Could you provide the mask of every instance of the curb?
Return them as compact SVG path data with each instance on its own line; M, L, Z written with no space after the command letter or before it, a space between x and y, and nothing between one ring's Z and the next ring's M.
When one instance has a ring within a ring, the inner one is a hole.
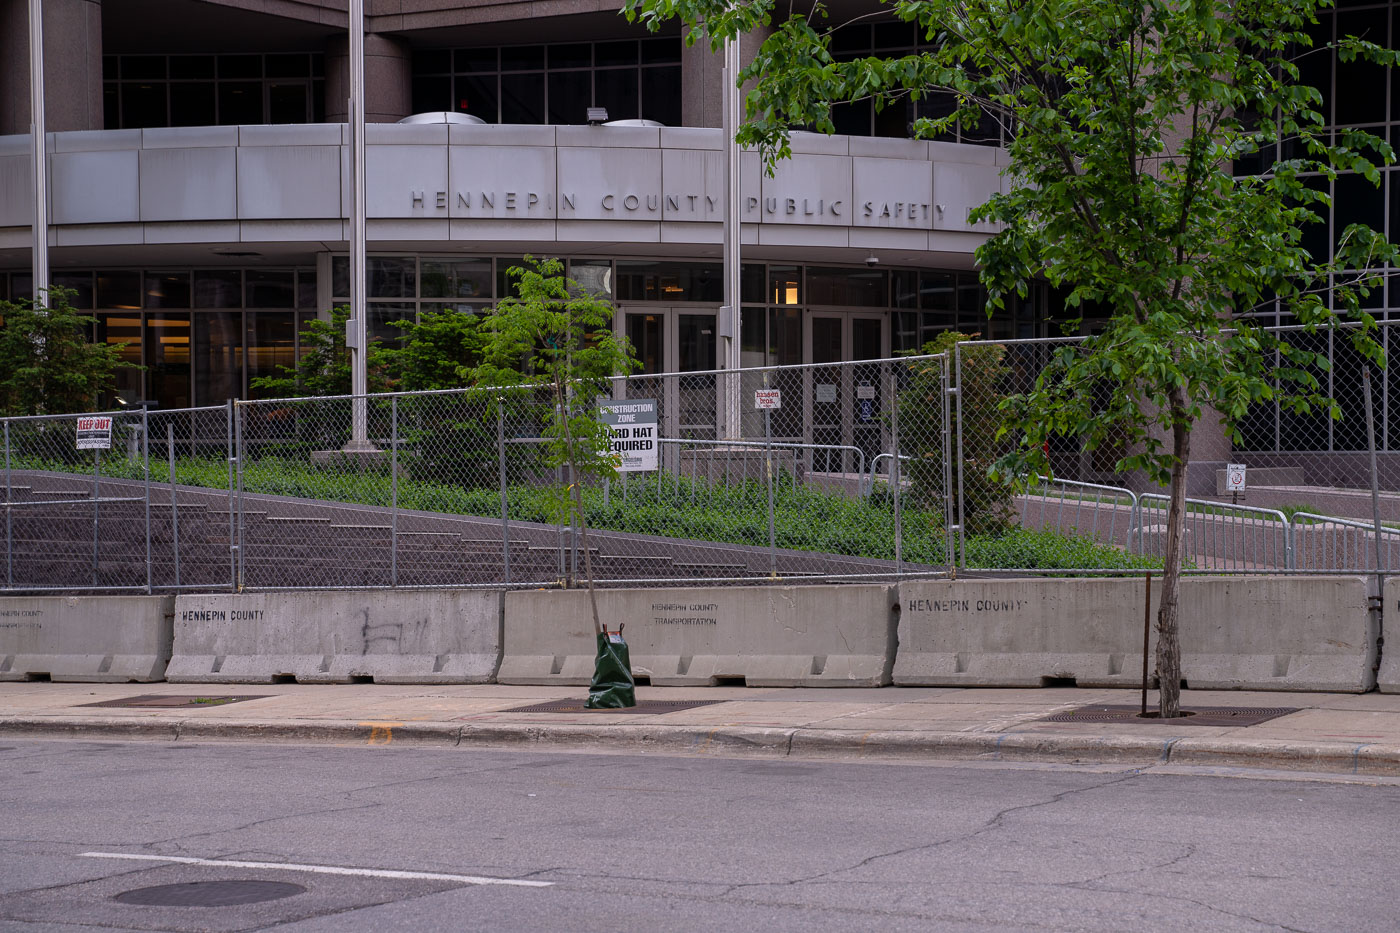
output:
M0 719L0 736L31 738L227 742L280 742L310 744L551 749L605 753L623 750L708 755L754 755L780 757L912 761L991 761L1203 766L1400 776L1400 746L1208 737L1199 738L1015 733L950 733L830 730L747 726L704 727L653 724L475 723L326 720L295 721L135 719L128 717L29 717Z

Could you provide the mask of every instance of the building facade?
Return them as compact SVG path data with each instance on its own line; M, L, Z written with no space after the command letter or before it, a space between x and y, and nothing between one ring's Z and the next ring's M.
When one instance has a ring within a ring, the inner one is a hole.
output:
M126 356L145 368L123 375L122 400L182 407L257 395L250 382L296 360L303 323L348 297L347 16L332 0L44 0L52 278L98 319L96 339L127 343ZM368 295L371 332L392 340L394 321L443 307L481 309L504 293L504 270L525 254L566 258L573 274L612 297L619 331L633 338L648 372L703 370L716 366L724 200L720 57L674 32L653 35L616 14L616 0L497 2L368 0L366 4ZM793 157L767 178L755 153L745 153L742 172L743 303L740 339L746 365L866 359L918 347L939 331L954 327L1006 338L1044 335L1054 310L1044 289L988 321L973 268L973 251L992 231L968 222L968 212L1004 184L1000 132L993 122L938 142L910 140L911 120L951 105L935 97L876 113L868 103L837 108L838 136L793 135ZM31 207L26 2L0 0L0 298L28 298ZM1321 88L1329 127L1364 126L1400 144L1400 80L1380 68L1338 61L1324 50L1304 58L1305 77ZM1352 176L1316 180L1335 196L1327 222L1310 232L1313 249L1325 254L1347 223L1360 219L1400 236L1400 179L1389 169L1379 192ZM1273 410L1249 424L1250 446L1280 452L1305 434L1313 450L1356 450L1354 430ZM1349 3L1321 17L1317 39L1355 33L1391 45L1400 26L1392 4ZM837 54L897 53L918 48L912 26L867 17L842 30ZM1400 386L1386 384L1381 447L1400 448ZM479 117L481 125L398 125L411 114L444 111ZM604 107L612 119L654 121L662 126L586 126L588 107ZM1400 306L1400 277L1374 297L1381 316ZM852 18L876 10L852 3Z

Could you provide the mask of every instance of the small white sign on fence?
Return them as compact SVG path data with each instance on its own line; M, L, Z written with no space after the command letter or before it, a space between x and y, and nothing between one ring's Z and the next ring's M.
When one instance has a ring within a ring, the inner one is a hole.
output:
M1228 464L1226 468L1226 487L1229 492L1243 492L1246 488L1246 465L1242 464Z
M781 390L777 389L760 388L755 390L755 410L776 410L781 408Z
M81 450L98 449L107 450L111 448L112 417L107 416L82 416L77 419L76 436L76 449Z

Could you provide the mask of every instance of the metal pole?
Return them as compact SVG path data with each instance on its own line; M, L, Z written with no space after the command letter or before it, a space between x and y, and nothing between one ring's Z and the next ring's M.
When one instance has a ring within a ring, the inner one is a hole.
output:
M727 346L722 347L724 367L733 373L723 378L725 385L725 437L732 440L741 438L741 379L737 372L742 365L741 320L741 244L742 236L740 151L735 139L740 123L740 92L737 85L740 68L740 40L738 36L725 41L724 50L722 125L725 143L725 182L726 204L723 223L724 293L728 317L719 329L720 334L727 333Z
M890 389L889 393L891 420L891 446L892 454L891 477L895 542L895 553L896 575L902 575L902 542L901 483L899 445L899 428L897 394L897 377L892 369L889 381Z
M234 400L230 399L226 403L226 435L228 478L228 533L230 564L230 590L237 592L237 567L238 545L235 534L235 471L238 454L235 437Z
M31 105L31 136L34 206L32 233L32 295L36 304L42 300L47 304L47 290L49 286L47 176L42 9L42 0L29 0L29 42Z
M167 424L167 454L170 495L174 573L174 585L178 591L181 584L181 578L177 489L173 424Z
M7 557L6 572L6 585L13 585L13 541L12 524L13 500L10 443L10 423L7 419L4 423L4 438L6 501L6 553Z
M142 406L142 450L144 485L146 593L152 593L152 564L151 541L150 488L149 439L149 418L147 406Z
M398 434L397 430L398 396L391 396L391 578L390 587L397 587L397 538L398 516Z
M93 540L92 563L93 584L98 586L99 580L99 515L101 450L94 450L93 520Z
M1363 362L1362 371L1362 380L1366 419L1367 443L1368 448L1374 529L1373 535L1377 586L1377 596L1382 595L1383 581L1380 549L1381 545L1382 527L1378 486L1378 471L1375 438L1372 395L1369 364Z
M504 429L504 396L498 396L497 426L498 477L500 492L500 511L501 515L504 582L508 588L511 583L511 574L508 505L507 480Z
M774 504L774 487L773 470L771 454L771 410L765 407L764 415L765 457L767 488L767 509L769 549L770 577L776 578L776 550ZM767 383L767 372L764 376L765 387Z
M352 182L351 256L351 314L346 341L351 353L352 385L352 436L346 450L372 450L367 431L367 361L368 339L366 293L366 255L367 243L365 191L365 100L363 0L349 0L349 52L351 160Z
M245 526L243 500L244 453L243 430L243 408L235 405L234 429L235 433L235 445L237 452L235 477L236 481L236 494L237 516L236 574L234 584L235 593L241 591L244 584L244 536Z
M1147 717L1148 665L1151 618L1150 608L1151 602L1151 585L1152 575L1149 570L1145 575L1144 620L1144 631L1141 692L1141 716Z

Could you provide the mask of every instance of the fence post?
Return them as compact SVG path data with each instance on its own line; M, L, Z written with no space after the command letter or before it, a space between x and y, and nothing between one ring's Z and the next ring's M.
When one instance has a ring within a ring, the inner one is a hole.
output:
M230 588L232 592L237 592L237 543L235 533L235 467L238 453L235 442L234 405L233 398L226 401L226 442L228 477L228 532L230 567Z
M13 585L13 544L12 523L13 503L10 438L10 423L7 418L4 423L4 445L6 496L5 520L6 524L6 582L7 586Z
M94 449L93 507L93 537L92 560L92 576L94 588L99 584L99 514L101 449Z
M391 396L391 544L391 577L390 584L391 588L397 587L397 537L398 515L398 434L397 430L398 396Z
M149 439L149 410L147 406L143 406L141 432L144 485L145 541L145 557L146 591L149 595L152 591L152 563L151 540L150 488Z
M1382 525L1379 500L1377 459L1375 439L1373 404L1369 366L1368 362L1362 361L1362 380L1366 419L1367 443L1369 458L1370 481L1374 528L1374 547L1377 593L1378 599L1383 595L1383 581L1381 558L1381 547Z
M896 575L902 575L902 525L901 502L901 463L899 451L899 427L897 385L897 376L892 366L889 378L889 391L891 426L891 451L892 455L891 480L893 503L895 566Z
M180 589L181 579L178 508L175 453L173 423L167 423L167 452L168 474L172 530L172 549L174 569L174 584L176 589Z
M511 574L506 460L505 451L504 422L504 408L505 396L501 395L497 397L497 432L498 478L500 493L500 507L502 535L503 568L505 585L509 587L511 583Z
M774 502L774 485L771 452L771 410L765 407L764 416L765 465L767 494L767 511L769 550L770 578L777 578L777 571ZM764 371L764 386L768 387L768 372Z
M233 408L234 447L236 451L234 472L237 515L237 527L235 552L236 560L235 577L233 583L234 592L240 592L244 584L244 536L245 526L243 506L243 485L244 467L243 410L234 399Z
M951 359L945 352L940 363L943 402L941 407L944 462L945 533L948 563L965 568L966 552L963 535L964 515L961 415L961 397L950 376L950 368L956 370L956 385L961 386L961 365L960 346L955 342ZM957 399L958 424L955 438L953 424L953 398L956 393ZM956 488L953 481L956 475ZM954 468L957 462L956 474Z

